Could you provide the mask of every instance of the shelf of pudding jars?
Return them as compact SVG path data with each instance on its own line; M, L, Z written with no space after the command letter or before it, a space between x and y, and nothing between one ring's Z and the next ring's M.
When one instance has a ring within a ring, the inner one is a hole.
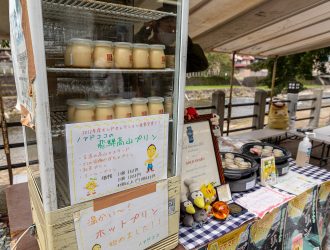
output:
M101 100L73 99L69 99L66 101L67 107L67 111L51 111L52 136L55 137L64 136L65 132L65 124L70 123L78 123L109 120L142 116L164 114L169 114L170 122L173 122L172 116L173 112L173 101L171 96L164 97L152 96L153 97L143 98L142 97L129 99Z
M151 44L153 45L139 43L115 42L101 40L93 41L88 39L74 38L67 43L64 56L64 67L48 67L47 72L66 76L70 74L86 74L90 75L97 74L120 73L174 73L175 71L175 55L164 55L165 45L161 44Z

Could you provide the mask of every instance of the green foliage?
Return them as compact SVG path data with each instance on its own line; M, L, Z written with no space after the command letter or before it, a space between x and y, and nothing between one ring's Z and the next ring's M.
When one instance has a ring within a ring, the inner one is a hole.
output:
M220 72L219 76L229 76L231 71L231 59L229 54L216 52L208 52L210 53L206 53L206 55L209 65L209 70L218 71Z
M3 48L10 48L10 44L9 40L1 40L1 42L0 47Z
M312 80L312 72L314 68L322 73L330 73L330 72L326 72L325 64L328 60L328 56L330 55L330 47L325 48L307 52L286 56L279 57L277 63L274 94L276 94L281 92L287 85L289 81L296 80L301 82L305 82L302 80ZM260 85L266 85L270 87L271 85L272 74L273 70L274 58L269 58L250 65L250 69L254 71L258 71L262 69L268 69L268 77L260 82Z
M215 76L211 76L209 77L192 77L187 79L186 81L186 85L193 86L208 86L225 85L229 84L229 77Z

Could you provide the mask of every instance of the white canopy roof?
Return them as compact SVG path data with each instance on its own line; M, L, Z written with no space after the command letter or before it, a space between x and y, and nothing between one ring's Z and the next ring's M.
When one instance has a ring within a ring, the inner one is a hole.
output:
M322 0L211 0L190 0L190 7L189 33L193 40L201 45L207 51L236 52L244 54L264 56L285 55L330 46L330 1Z

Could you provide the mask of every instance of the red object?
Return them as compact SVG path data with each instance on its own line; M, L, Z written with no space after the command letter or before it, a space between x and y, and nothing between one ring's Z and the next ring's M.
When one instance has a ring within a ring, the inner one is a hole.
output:
M193 107L190 107L186 108L185 112L185 116L187 120L189 120L197 118L198 116L197 110Z
M227 203L220 201L216 201L212 206L212 213L215 218L220 220L224 220L228 217L229 213L229 208L227 204Z

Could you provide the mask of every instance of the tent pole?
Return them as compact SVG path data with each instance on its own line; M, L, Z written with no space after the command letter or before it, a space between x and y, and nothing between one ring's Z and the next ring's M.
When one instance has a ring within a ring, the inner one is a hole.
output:
M272 102L274 91L275 82L276 74L276 70L277 66L278 56L276 56L274 61L273 68L272 76L271 89L271 96L269 105L269 109L270 111L270 107Z
M227 137L229 134L229 129L231 117L232 105L232 98L233 84L234 80L235 62L236 51L233 52L232 61L232 65L230 84L230 93L228 107L227 125Z

